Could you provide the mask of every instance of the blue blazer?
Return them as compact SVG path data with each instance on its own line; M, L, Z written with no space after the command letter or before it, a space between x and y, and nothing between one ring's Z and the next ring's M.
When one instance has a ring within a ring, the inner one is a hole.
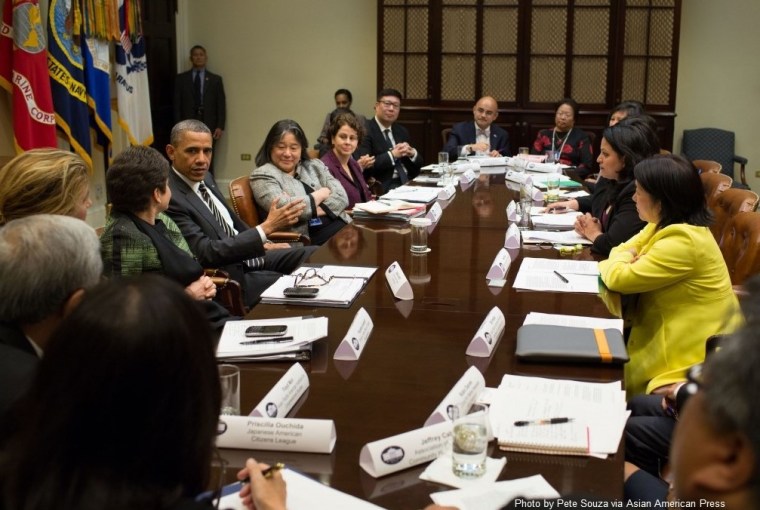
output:
M476 143L476 133L474 121L470 120L465 122L457 123L453 127L443 151L448 152L450 161L455 161L459 156L459 152L462 146ZM502 156L506 156L510 155L509 140L507 131L493 123L490 128L490 144L491 150L498 150Z

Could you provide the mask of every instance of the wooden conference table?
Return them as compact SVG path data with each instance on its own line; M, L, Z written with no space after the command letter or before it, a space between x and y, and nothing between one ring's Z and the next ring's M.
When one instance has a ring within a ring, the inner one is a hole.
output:
M430 254L412 255L408 228L379 222L348 225L310 258L311 263L377 266L377 272L350 308L340 309L258 304L249 315L248 319L309 315L329 317L329 336L315 344L312 361L302 363L309 376L311 386L289 417L333 419L337 430L337 443L331 455L235 450L220 450L233 469L242 465L249 455L268 463L280 461L335 488L389 509L422 508L431 502L428 494L451 488L417 479L426 465L375 479L359 467L359 454L363 444L421 427L431 412L472 364L484 374L487 386L497 387L504 373L567 378L600 382L622 379L621 367L523 363L514 358L516 332L529 311L609 317L606 308L597 295L516 291L511 287L523 256L557 258L559 252L549 246L525 246L515 252L505 288L488 288L485 275L502 244L508 224L504 208L515 193L505 185L503 175L483 176L444 205L443 217L429 237ZM610 460L500 452L493 441L488 452L492 456L507 456L508 461L499 479L512 479L540 473L562 494L583 493L616 500L622 497L622 448ZM291 365L283 363L242 363L241 368L241 409L252 409ZM497 305L506 316L505 333L491 358L466 357L465 348L490 309ZM350 362L331 359L360 306L366 308L375 326L359 361ZM397 260L412 284L414 301L395 301L383 276L384 269ZM591 258L587 249L574 258Z

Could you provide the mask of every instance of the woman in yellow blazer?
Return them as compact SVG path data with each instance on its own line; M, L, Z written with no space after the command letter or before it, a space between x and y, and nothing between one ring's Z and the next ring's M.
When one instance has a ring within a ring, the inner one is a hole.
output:
M630 359L624 370L628 398L637 394L667 391L669 385L685 380L687 368L704 360L706 339L714 334L731 332L741 324L742 317L721 252L708 227L711 218L699 176L690 163L677 156L659 155L640 162L635 168L636 190L634 198L640 218L648 223L641 232L612 250L608 259L599 263L602 282L612 291L638 295L627 314L631 321L631 331L627 346Z

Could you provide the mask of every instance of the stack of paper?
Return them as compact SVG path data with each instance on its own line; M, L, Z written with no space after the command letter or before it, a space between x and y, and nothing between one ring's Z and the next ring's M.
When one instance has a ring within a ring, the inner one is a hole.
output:
M370 220L378 220L402 222L407 222L412 218L424 215L426 211L425 205L395 200L378 200L364 203L358 203L354 205L353 216L355 219Z
M521 231L522 241L526 244L542 244L547 243L567 245L575 245L579 244L586 245L594 244L573 230L557 231L542 230L534 231Z
M408 202L426 203L430 203L437 199L439 191L437 188L412 186L405 185L394 189L385 194L380 198L391 200L400 200Z
M585 261L562 259L534 258L525 257L522 261L514 282L513 287L519 289L540 291L598 293L599 286L598 281L599 270L597 261Z
M342 266L325 265L318 267L309 267L303 266L294 271L291 275L283 275L261 295L261 302L271 304L286 304L333 307L349 307L377 269L374 267ZM285 297L284 290L298 285L319 289L315 297ZM308 276L308 280L303 279Z
M501 449L538 453L564 455L585 455L603 457L617 452L627 418L630 413L626 410L625 395L620 381L609 383L595 383L521 376L505 375L502 380L490 409L491 423ZM553 418L557 424L546 423ZM528 423L517 427L518 422Z
M556 231L567 230L573 230L577 217L583 214L575 210L564 213L544 213L544 208L538 208L538 210L535 214L531 210L531 220L536 230L552 230Z
M327 336L328 319L324 317L312 318L294 317L285 318L258 320L228 321L224 326L217 349L217 359L231 361L301 360L310 358L311 343ZM279 338L247 337L245 333L250 326L259 325L276 325L287 325L287 331ZM288 341L281 341L288 337Z

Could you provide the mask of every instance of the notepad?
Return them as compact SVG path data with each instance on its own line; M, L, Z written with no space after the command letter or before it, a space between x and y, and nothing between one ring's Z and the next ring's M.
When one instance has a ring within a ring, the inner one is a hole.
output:
M501 450L557 455L587 455L589 451L589 428L583 423L573 421L568 423L548 425L504 426L497 441Z

